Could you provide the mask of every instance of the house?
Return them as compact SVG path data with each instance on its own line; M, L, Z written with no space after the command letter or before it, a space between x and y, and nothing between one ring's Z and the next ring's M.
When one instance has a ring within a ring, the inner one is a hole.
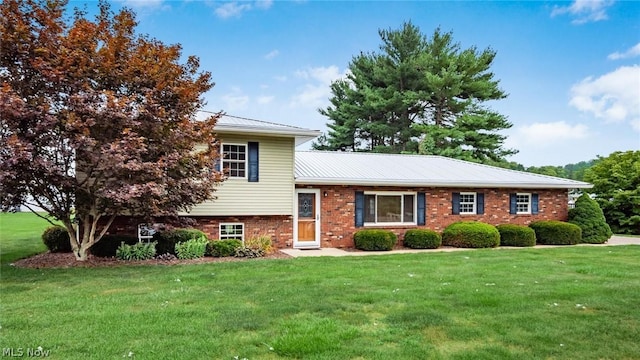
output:
M441 231L449 224L462 220L480 221L496 225L506 223L525 225L537 220L566 220L568 215L568 195L570 189L591 187L589 183L499 168L437 156L340 152L296 151L295 147L318 136L318 131L285 125L229 116L223 116L216 126L222 154L221 165L228 173L228 177L217 190L215 200L199 204L183 215L197 220L198 227L214 239L245 238L268 235L278 248L353 247L353 233L362 228L386 228L398 233L400 240L407 229L424 228ZM115 226L121 232L128 226L120 220Z

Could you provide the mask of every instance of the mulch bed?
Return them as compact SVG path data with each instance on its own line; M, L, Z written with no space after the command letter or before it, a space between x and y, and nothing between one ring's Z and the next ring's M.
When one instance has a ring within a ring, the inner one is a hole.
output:
M221 262L227 262L244 261L264 259L280 259L292 257L279 251L277 251L263 257L254 259L245 258L227 257L222 258L210 257L188 260L163 260L155 259L139 261L129 261L119 260L114 257L112 258L97 257L90 255L86 261L77 261L72 253L53 253L47 252L13 262L13 266L24 268L55 268L96 267L130 266L133 265L172 265L195 264Z

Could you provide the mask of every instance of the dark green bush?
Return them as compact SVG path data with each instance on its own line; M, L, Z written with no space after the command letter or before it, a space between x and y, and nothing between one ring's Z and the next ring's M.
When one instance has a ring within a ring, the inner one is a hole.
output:
M607 223L603 212L598 203L585 193L578 198L574 208L569 210L568 222L579 226L582 231L582 235L581 242L598 244L605 243L613 234L610 227Z
M65 227L57 226L58 225L49 227L43 232L42 237L43 242L50 252L58 252L63 253L72 251L69 235Z
M197 239L207 234L197 229L186 229L178 228L167 230L159 231L154 234L152 240L157 242L157 254L163 254L168 253L176 255L175 249L175 245L193 239Z
M440 234L432 230L426 229L411 229L406 231L403 243L405 247L416 249L435 249L441 246L442 242L442 238Z
M234 256L236 249L242 247L242 241L235 239L227 239L225 240L220 240L212 241L208 242L207 247L206 255L216 257L225 257Z
M130 245L138 244L138 238L135 236L118 234L104 235L101 240L94 244L90 249L91 254L95 256L102 257L112 257L116 256L116 252L119 246L123 243Z
M495 247L500 244L500 235L495 226L480 222L457 222L451 224L444 229L442 236L442 241L443 245L465 248L484 248Z
M392 250L397 241L397 235L391 231L380 229L366 229L358 231L354 234L354 242L357 249L368 251L381 251L379 250L387 251Z
M538 221L530 224L529 226L535 231L537 243L545 245L572 245L580 243L582 235L581 234L581 228L577 225L559 221Z
M146 260L154 258L156 251L156 242L137 242L136 244L130 245L123 242L119 246L116 251L116 258L120 260L125 260L129 261L138 260Z
M535 231L530 227L512 224L501 224L496 227L499 232L500 236L500 245L503 246L526 247L534 246L536 244L536 240Z
M207 245L209 241L204 235L199 238L193 238L183 242L176 243L175 248L175 252L178 259L194 259L204 257L206 250Z

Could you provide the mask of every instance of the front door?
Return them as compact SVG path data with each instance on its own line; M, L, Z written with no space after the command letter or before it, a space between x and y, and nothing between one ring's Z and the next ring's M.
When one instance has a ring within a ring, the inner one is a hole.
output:
M296 189L296 194L294 224L294 248L320 248L320 190L316 189Z

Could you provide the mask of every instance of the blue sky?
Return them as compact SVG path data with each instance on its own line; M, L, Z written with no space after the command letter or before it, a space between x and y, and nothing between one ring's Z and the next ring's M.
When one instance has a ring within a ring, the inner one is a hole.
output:
M453 32L454 39L463 47L492 48L498 53L492 69L508 97L489 106L507 116L514 126L503 133L508 136L506 146L521 151L510 159L526 166L563 165L607 155L614 151L640 150L640 2L604 0L563 2L549 1L506 2L356 1L207 1L122 0L113 2L113 7L128 6L138 14L138 31L165 42L182 44L185 56L196 55L201 59L201 68L212 73L216 86L206 94L207 111L224 111L232 115L288 124L325 131L327 119L317 112L318 107L327 107L330 95L329 84L344 75L351 58L361 52L377 51L380 44L378 29L397 29L409 20L429 36L436 27ZM82 6L82 1L71 1L71 6ZM95 8L95 3L89 2L89 9Z

